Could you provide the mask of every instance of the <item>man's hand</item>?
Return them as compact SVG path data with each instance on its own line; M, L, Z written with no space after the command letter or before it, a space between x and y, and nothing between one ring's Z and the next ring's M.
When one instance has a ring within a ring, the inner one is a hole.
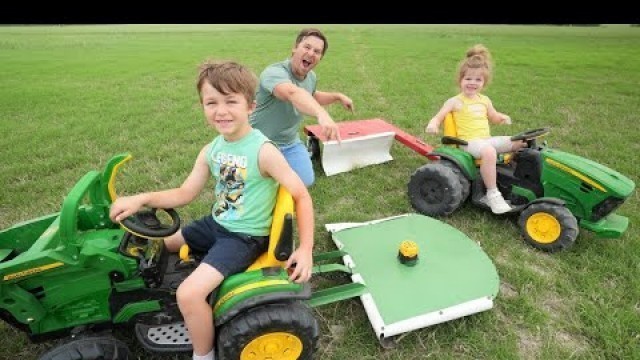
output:
M338 126L328 114L324 114L318 117L318 122L322 129L323 134L325 135L328 140L337 140L340 144L341 140Z
M512 121L510 117L506 115L504 115L503 120L503 124L511 125L512 123Z
M353 114L354 110L354 107L352 99L347 96L343 94L340 94L339 99L343 106Z

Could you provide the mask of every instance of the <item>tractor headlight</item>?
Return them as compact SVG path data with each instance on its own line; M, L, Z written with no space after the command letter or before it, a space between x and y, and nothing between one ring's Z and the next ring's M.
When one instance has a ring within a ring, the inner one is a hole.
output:
M591 218L592 221L597 221L608 215L617 209L624 201L624 199L613 197L609 197L604 200L594 207Z

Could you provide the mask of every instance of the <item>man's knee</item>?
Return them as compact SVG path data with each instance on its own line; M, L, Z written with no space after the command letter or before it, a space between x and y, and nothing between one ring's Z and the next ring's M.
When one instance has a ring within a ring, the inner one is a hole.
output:
M303 175L303 174L300 175L303 182L306 187L310 187L315 181L315 175L312 170L311 172Z

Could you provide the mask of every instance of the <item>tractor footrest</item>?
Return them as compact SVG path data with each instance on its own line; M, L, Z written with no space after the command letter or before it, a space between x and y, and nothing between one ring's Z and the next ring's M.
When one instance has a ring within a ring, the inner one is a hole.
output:
M149 325L138 323L135 326L135 333L137 338L142 345L149 350L155 352L185 352L192 351L192 344L186 327L183 321L175 323L160 325Z

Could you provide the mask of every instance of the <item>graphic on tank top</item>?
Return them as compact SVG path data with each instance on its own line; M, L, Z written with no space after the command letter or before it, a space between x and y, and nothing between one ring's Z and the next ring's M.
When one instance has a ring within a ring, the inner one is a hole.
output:
M213 162L215 167L214 171L219 174L215 189L216 199L213 209L215 216L222 219L233 220L238 219L242 214L244 210L244 197L245 181L247 173L247 157L219 152Z

